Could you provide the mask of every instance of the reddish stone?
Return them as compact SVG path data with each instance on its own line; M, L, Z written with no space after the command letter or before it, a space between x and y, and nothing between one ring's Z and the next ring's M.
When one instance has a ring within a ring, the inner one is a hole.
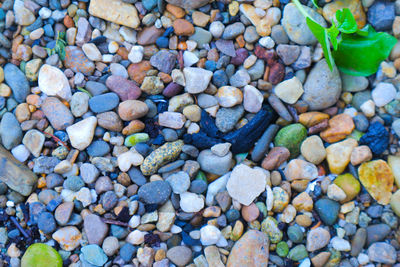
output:
M195 30L193 24L188 21L184 19L176 19L173 24L174 31L176 35L181 36L189 36L193 35Z
M134 100L139 98L141 94L141 90L140 89L134 82L127 79L121 76L111 75L106 81L106 85L111 91L116 93L121 99L122 101L129 100Z
M269 77L268 81L275 85L276 84L277 84L283 80L285 75L285 68L283 64L279 63L276 63L271 66L270 67Z
M277 168L284 162L288 159L290 155L290 151L285 147L273 147L262 162L262 167L267 170L272 170Z
M232 57L231 60L231 64L238 65L244 64L243 63L248 56L248 52L247 49L243 48L241 48L236 50L236 56Z
M164 31L163 29L159 29L154 26L150 26L152 27L147 27L143 29L143 30L139 32L137 37L137 41L139 45L146 45L153 44L156 42L157 38L163 35Z
M74 46L67 46L65 49L65 56L64 65L65 67L70 69L75 72L75 73L80 72L87 76L91 75L94 71L95 67L95 64L86 57L81 49L81 48Z
M150 62L148 61L141 61L140 63L136 63L132 64L128 67L128 73L130 78L139 84L142 84L143 81L146 76L147 72L148 71L152 68Z

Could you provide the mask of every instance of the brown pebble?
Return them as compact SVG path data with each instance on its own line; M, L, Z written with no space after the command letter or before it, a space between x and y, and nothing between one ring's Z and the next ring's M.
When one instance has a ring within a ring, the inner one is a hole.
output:
M243 219L248 222L251 222L257 219L260 213L258 207L253 203L248 206L243 206L241 212Z

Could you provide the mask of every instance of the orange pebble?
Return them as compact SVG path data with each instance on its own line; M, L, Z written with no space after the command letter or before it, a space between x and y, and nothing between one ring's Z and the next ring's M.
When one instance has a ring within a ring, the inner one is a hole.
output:
M185 15L185 11L181 8L177 6L171 4L167 4L166 9L169 12L177 18L183 18Z
M70 106L68 102L64 100L62 100L62 102L65 106L69 107Z
M318 174L319 176L323 176L326 175L326 172L323 166L322 165L318 165Z
M117 51L117 54L121 56L123 58L121 59L127 60L128 58L129 51L124 47L119 47Z
M263 79L264 81L268 81L269 76L270 68L268 65L265 69L264 76L263 74Z
M45 177L40 177L38 180L38 186L36 186L40 189L46 187L47 184L46 183Z
M39 96L34 94L31 94L27 96L26 101L29 105L32 105L36 107L39 107L41 103L40 98Z
M205 66L206 58L202 58L198 61L197 66L200 68L204 68Z
M236 41L239 47L242 48L245 46L245 41L243 35L240 35L236 37Z
M67 28L71 28L75 26L75 24L73 20L70 16L66 15L64 18L63 22L64 24Z
M164 83L168 83L172 81L172 77L168 74L163 72L159 72L158 75Z
M86 3L84 2L79 2L78 6L80 10L81 9L86 10Z
M187 45L186 42L179 42L178 45L178 49L182 50L186 50L187 49Z

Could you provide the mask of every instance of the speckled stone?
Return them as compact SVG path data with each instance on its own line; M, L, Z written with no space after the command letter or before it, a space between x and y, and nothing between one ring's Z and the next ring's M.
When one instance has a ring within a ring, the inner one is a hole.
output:
M145 159L143 163L140 168L144 175L151 175L157 172L160 167L173 160L177 158L181 151L184 144L183 140L178 140L173 142L168 142L163 145L154 151L148 156Z

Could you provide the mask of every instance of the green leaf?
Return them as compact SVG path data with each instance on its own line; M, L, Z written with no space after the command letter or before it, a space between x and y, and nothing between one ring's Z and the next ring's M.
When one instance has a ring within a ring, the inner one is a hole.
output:
M334 50L337 50L338 45L338 41L337 38L340 32L339 31L335 24L333 24L328 30L327 28L327 33L330 40L332 44Z
M45 244L41 243L36 243L29 246L22 258L21 263L21 267L62 267L63 263L62 259L58 252L53 248Z
M311 0L314 6L318 9L319 8L318 4L318 0Z
M328 29L325 28L307 17L306 22L309 28L321 45L328 65L331 71L333 70L334 62L331 52L329 38Z
M89 95L90 99L92 97L91 93L85 89L81 87L77 86L77 90L78 90L85 93Z
M342 34L342 39L337 50L332 52L336 63L339 69L346 74L357 76L368 76L373 74L378 70L380 63L388 57L392 49L398 40L389 34L384 32L377 32L371 27L366 28L368 35L366 36L362 36L358 34Z
M338 30L343 33L355 33L358 29L356 21L351 12L349 8L344 8L344 9L336 11L336 15L337 25Z

